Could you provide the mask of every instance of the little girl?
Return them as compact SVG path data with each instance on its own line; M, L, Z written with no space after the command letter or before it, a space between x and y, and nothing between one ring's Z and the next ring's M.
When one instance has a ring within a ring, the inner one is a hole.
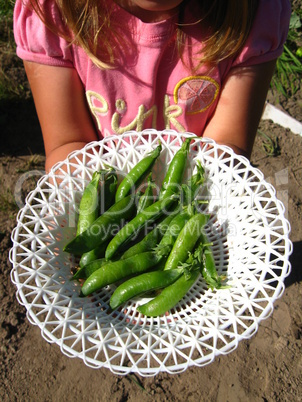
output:
M290 15L290 0L80 0L76 1L58 0L16 0L14 16L14 29L18 56L23 60L33 95L44 139L47 171L57 162L65 159L70 152L81 148L87 143L114 134L121 134L129 130L141 131L146 128L173 129L179 132L189 131L197 135L211 138L219 143L231 146L237 153L250 156L276 60L282 53L288 30Z

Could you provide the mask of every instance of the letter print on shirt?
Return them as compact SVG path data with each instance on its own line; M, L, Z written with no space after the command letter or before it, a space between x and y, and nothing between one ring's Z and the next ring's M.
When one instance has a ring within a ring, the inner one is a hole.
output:
M219 92L219 85L213 78L205 76L190 76L179 81L174 89L174 100L175 104L182 104L186 114L194 114L202 112L209 108L216 98Z
M165 128L167 129L171 129L171 125L175 127L179 132L185 132L185 128L183 126L177 119L177 117L181 116L183 112L182 108L178 105L170 105L169 95L165 95L164 100L164 106L163 115L165 123Z
M86 93L86 98L89 106L92 113L95 117L98 127L98 128L101 132L102 130L101 124L99 120L99 115L103 115L107 114L109 107L108 109L108 104L104 97L94 91L88 90Z
M127 105L125 101L119 98L116 102L116 111L112 117L112 124L111 122L113 132L117 134L122 134L130 130L143 131L144 121L150 116L152 116L152 128L156 128L157 108L154 104L148 111L144 105L139 105L138 112L134 119L129 124L125 126L121 126L121 120L123 113L127 110Z

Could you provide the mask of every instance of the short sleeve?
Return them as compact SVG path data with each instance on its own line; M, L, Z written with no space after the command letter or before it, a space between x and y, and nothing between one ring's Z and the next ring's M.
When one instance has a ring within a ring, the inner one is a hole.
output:
M247 66L270 61L278 58L283 53L283 46L287 38L291 11L290 0L260 0L253 25L249 36L243 49L232 65L235 66Z
M22 60L31 61L47 65L71 67L73 66L72 48L68 42L54 32L48 29L33 9L28 5L26 5L24 0L16 0L14 11L14 35L17 48L16 53ZM63 23L59 11L56 7L55 2L50 0L40 2L44 11L53 21L58 29L63 27Z

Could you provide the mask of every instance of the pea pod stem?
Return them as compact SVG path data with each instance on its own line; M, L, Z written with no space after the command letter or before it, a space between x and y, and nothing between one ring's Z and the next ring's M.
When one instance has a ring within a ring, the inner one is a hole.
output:
M201 161L197 161L196 164L196 173L190 177L190 178L186 184L182 184L181 200L180 200L183 206L187 206L191 204L196 200L198 193L200 189L203 185L205 180L205 171L203 167L200 162Z
M163 289L161 293L147 303L138 307L138 311L147 316L158 316L162 315L167 311L173 308L187 293L195 283L200 276L202 267L202 259L200 256L200 252L202 252L201 241L196 250L195 248L193 253L189 252L185 262L179 262L176 268L168 270L164 270L163 272L171 272L181 269L181 276L174 282Z
M118 187L116 192L115 201L119 201L130 193L132 189L136 187L143 181L146 176L150 172L154 165L161 152L162 146L160 142L157 147L141 160L136 164L124 178Z
M204 279L206 283L210 289L224 289L229 287L223 283L226 279L225 275L219 276L218 274L214 257L211 247L211 244L208 239L205 233L203 231L200 236L199 245L195 251L195 255L202 263L202 268L201 272Z
M208 219L208 215L197 213L190 218L183 227L176 239L170 254L167 259L166 264L164 269L172 269L177 268L180 262L184 262L188 259L189 254L194 248L197 242L201 235L203 226L207 223Z
M183 268L183 273L180 278L170 285L164 288L160 294L151 300L149 302L138 307L138 311L144 315L153 317L162 315L167 311L173 308L187 293L196 282L202 272L203 278L206 278L206 282L211 289L217 288L218 289L227 288L227 286L222 286L222 280L226 279L223 276L219 277L216 270L214 258L210 248L210 244L204 232L202 231L196 245L189 254L185 262L179 261L176 269Z

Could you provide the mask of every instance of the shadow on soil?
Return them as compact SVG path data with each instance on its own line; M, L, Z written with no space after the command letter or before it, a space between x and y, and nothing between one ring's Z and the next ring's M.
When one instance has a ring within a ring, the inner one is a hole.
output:
M27 100L10 100L0 101L0 122L1 156L16 156L38 154L44 155L44 149L42 136L38 120L33 101L31 98Z
M301 268L302 252L302 241L298 241L293 243L293 252L291 256L290 257L291 268L291 272L289 276L285 279L285 286L288 287L294 284L294 283L298 283L302 281L302 272Z

